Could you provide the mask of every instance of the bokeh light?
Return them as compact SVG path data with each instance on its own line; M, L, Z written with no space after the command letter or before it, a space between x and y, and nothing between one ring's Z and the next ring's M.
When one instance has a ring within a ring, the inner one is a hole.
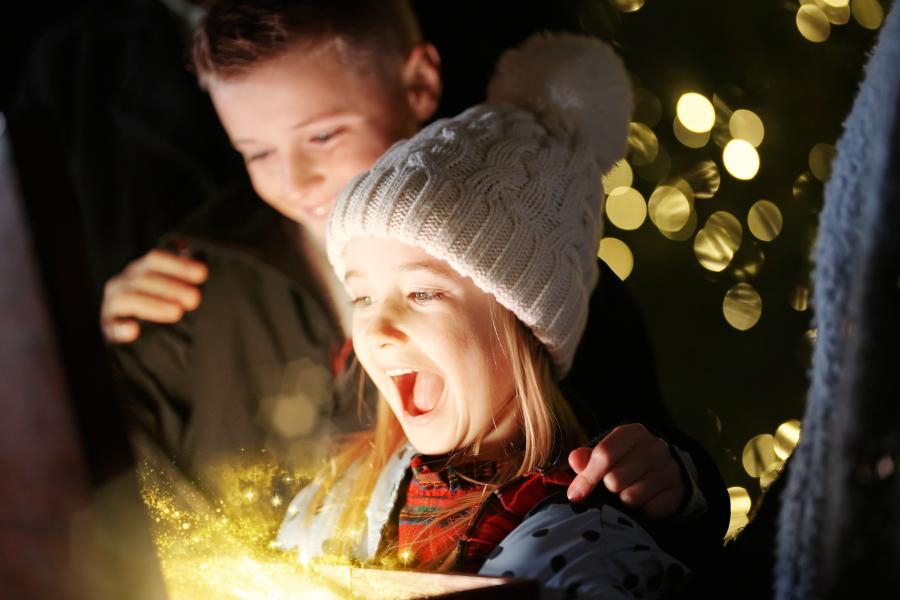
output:
M748 475L755 478L759 477L774 465L780 462L774 448L775 442L775 438L770 434L759 434L748 441L742 452L742 464Z
M735 139L728 142L723 151L723 162L727 171L734 177L741 180L748 180L753 178L758 172L760 163L759 156L753 145L744 140Z
M729 245L733 251L737 251L741 244L743 236L742 228L739 219L726 211L717 211L708 218L705 227L707 229L720 229L724 231L727 236Z
M807 4L799 7L796 17L796 25L801 35L809 41L816 43L820 43L825 41L829 38L831 30L831 24L823 10L818 6L814 4Z
M615 189L621 187L630 187L633 182L633 172L631 166L624 158L615 164L605 176L601 177L605 194L611 193Z
M685 241L691 238L696 230L698 222L698 217L696 211L692 209L686 223L680 230L672 232L661 230L659 230L662 235L667 238L674 241Z
M624 13L628 13L635 12L644 6L644 0L610 0L614 7Z
M730 519L728 529L725 538L727 541L733 538L748 524L749 520L748 515L752 505L752 502L749 494L745 488L738 486L734 486L727 489L730 502Z
M718 167L714 161L710 160L705 160L697 163L682 174L682 177L693 190L695 198L706 199L712 198L718 192L721 182L721 177L719 173Z
M659 149L659 143L656 136L650 128L643 124L635 122L631 122L629 126L628 142L629 152L628 159L630 163L636 166L648 165L654 162L657 156Z
M810 291L808 286L802 285L795 287L791 295L789 304L794 311L802 312L807 310L809 306Z
M725 296L723 303L723 313L727 322L734 328L740 331L746 331L753 327L760 319L762 312L762 299L753 286L745 282L741 282L729 289Z
M751 207L748 213L747 220L748 228L753 235L758 239L762 241L769 242L773 240L780 234L783 224L783 218L780 209L773 203L767 200L760 200Z
M878 0L852 0L851 5L851 11L854 18L861 27L873 30L878 29L882 24L884 20L884 12L883 8Z
M629 187L620 187L613 190L609 195L606 201L606 211L609 221L619 229L628 230L634 230L639 228L645 220L647 215L647 205L642 195L636 189Z
M708 133L712 128L715 122L715 112L712 103L704 95L694 92L689 92L682 95L677 102L676 109L677 120L690 132L699 133Z
M709 131L701 133L693 132L689 130L676 118L673 123L673 132L677 140L683 145L689 148L698 149L706 146L709 141L711 135Z
M779 459L783 461L789 457L799 442L801 429L801 421L794 419L783 423L777 428L774 438L774 450Z
M751 144L752 146L757 147L762 143L765 133L765 129L762 121L759 116L752 111L745 109L738 109L732 113L728 121L729 132L733 138L743 140Z
M600 240L598 255L613 271L620 279L625 280L631 274L634 264L633 254L627 244L617 238L605 237Z
M648 202L648 211L651 220L661 231L674 232L681 230L688 221L691 211L691 203L685 193L677 187L669 185L661 185L654 190Z
M818 143L810 150L808 158L809 167L814 177L820 181L825 182L829 178L831 171L831 167L836 151L834 146L824 143Z
M669 154L665 147L661 145L658 152L655 160L649 165L634 166L634 171L643 179L652 182L656 182L665 178L670 172L672 162Z

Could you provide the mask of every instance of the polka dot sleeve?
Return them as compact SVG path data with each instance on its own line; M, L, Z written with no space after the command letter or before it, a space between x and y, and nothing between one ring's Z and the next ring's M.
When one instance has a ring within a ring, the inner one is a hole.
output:
M482 575L520 577L537 580L544 588L543 598L600 598L605 599L662 598L681 588L688 574L686 567L660 549L650 535L638 524L614 508L607 506L583 510L568 504L550 504L525 520L496 547L480 570Z

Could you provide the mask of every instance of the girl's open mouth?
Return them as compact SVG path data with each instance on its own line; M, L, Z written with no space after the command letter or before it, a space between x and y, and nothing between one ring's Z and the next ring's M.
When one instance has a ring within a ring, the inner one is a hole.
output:
M444 378L432 371L420 371L405 369L392 369L385 371L395 383L405 412L412 417L417 417L429 413L440 402L444 389Z

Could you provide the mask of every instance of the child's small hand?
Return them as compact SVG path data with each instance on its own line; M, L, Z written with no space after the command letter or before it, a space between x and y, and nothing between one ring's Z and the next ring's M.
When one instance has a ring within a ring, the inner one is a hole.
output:
M685 497L686 487L680 466L670 452L668 444L662 439L654 435L638 422L617 427L606 436L592 449L585 447L574 449L569 456L569 464L578 475L568 488L568 498L576 502L584 499L602 482L610 491L618 495L622 502L630 508L639 509L650 518L663 519L675 513Z

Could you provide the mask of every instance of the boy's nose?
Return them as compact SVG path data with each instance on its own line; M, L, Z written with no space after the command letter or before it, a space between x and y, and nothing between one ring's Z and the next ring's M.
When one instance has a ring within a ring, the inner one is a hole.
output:
M283 166L283 187L285 195L288 199L303 201L310 197L315 190L319 187L324 180L324 178L314 166L306 164L302 161L288 159Z

